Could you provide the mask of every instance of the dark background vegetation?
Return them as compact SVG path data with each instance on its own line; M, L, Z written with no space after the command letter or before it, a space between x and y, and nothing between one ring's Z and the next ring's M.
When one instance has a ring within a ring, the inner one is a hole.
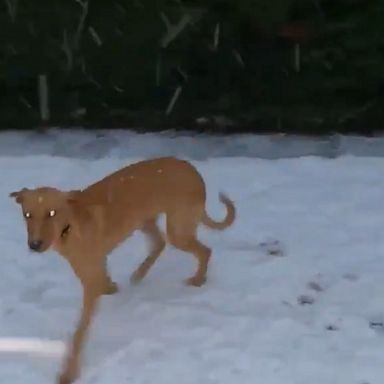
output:
M0 128L29 128L53 125L93 127L123 127L159 130L167 128L205 130L220 132L275 132L317 134L357 132L368 135L382 130L384 117L384 0L36 0L1 0L0 8ZM42 122L39 105L38 77L46 76L49 88L49 119Z

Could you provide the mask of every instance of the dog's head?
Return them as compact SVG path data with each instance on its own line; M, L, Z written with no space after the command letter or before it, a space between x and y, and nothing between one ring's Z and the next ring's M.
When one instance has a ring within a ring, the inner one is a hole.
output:
M65 229L70 225L71 211L71 207L79 191L64 192L54 188L43 187L35 189L23 189L19 191L10 193L10 197L14 198L17 203L21 205L27 228L28 236L28 245L31 250L37 252L44 252L54 244L60 237Z

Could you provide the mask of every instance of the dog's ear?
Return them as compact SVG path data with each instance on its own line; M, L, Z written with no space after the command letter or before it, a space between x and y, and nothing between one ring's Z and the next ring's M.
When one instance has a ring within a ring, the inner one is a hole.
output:
M80 196L81 192L81 190L72 190L68 192L67 193L67 197L66 195L67 202L71 204L76 202L78 197Z
M10 197L15 199L16 203L20 204L22 203L25 192L29 191L28 190L27 188L23 188L23 189L19 191L11 192L9 195Z

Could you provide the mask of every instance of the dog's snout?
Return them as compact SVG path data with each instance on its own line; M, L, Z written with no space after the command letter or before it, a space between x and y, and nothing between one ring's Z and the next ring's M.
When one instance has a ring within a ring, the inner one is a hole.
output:
M40 250L41 247L43 243L41 240L33 240L35 241L30 241L29 244L29 248L34 251L36 251Z

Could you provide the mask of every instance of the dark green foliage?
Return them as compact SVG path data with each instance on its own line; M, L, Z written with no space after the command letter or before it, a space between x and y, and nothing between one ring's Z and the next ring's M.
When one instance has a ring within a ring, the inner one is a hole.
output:
M315 133L359 131L367 134L382 128L384 91L384 0L97 0L51 0L27 1L3 0L0 4L0 127L7 128L36 126L41 124L37 86L39 74L48 76L51 124L81 124L85 126L139 126L159 129L166 127L196 128L195 119L205 115L210 123L202 128L224 129L215 125L213 116L224 115L233 119L237 124L225 129L236 131L243 130ZM174 39L165 40L168 27L172 27L186 21ZM173 107L168 106L178 86L183 88Z

